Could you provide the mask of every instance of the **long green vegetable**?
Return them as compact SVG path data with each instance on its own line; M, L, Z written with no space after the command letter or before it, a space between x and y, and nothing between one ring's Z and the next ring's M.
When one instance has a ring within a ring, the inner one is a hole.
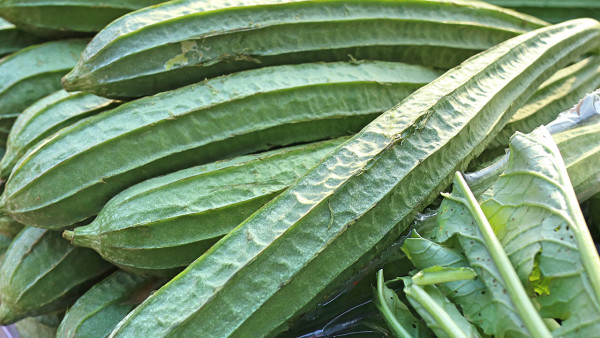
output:
M563 132L553 136L555 141L560 149L579 202L583 202L596 194L600 193L600 170L598 170L598 164L600 160L600 123L596 123L586 126Z
M0 139L3 143L15 119L23 110L36 101L62 88L61 87L60 78L75 66L88 40L78 39L48 42L31 46L5 57L0 60Z
M547 124L556 118L558 114L570 108L582 97L587 93L600 87L600 55L594 55L559 71L541 85L536 92L523 107L518 110L506 126L491 143L489 147L501 147L502 150L507 147L509 138L517 131L528 133L532 131L537 127L543 124Z
M146 278L123 271L118 270L96 284L80 297L66 313L55 335L56 338L67 338L106 337L121 319L125 317L131 310L145 299L151 292L162 284L160 281Z
M253 213L288 187L346 139L342 138L333 140L280 149L268 152L245 156L191 168L142 182L120 193L108 202L91 224L68 231L63 234L73 245L93 248L108 261L123 268L144 274L172 276L182 270L212 246L215 242L234 228Z
M176 88L216 76L262 66L321 61L333 62L360 59L399 61L446 68L452 67L474 54L521 33L542 27L547 24L535 18L480 2L457 0L353 0L346 1L328 0L315 1L296 0L178 0L131 13L113 22L96 36L87 48L76 68L62 80L68 91L86 91L109 97L138 97Z
M545 79L573 58L599 46L600 24L594 20L582 19L542 29L516 37L472 58L416 92L393 109L382 115L331 154L288 189L231 232L185 270L134 310L110 336L151 335L186 335L201 331L206 336L251 335L262 336L280 331L286 327L286 321L315 302L316 298L339 285L361 265L369 261L405 229L418 211L428 205L450 181L454 172L463 168L499 131L515 111Z
M96 279L113 268L110 264L104 261L92 250L73 247L61 238L59 233L37 228L28 227L21 231L8 248L0 269L0 325L6 325L27 317L63 311L69 306L94 283Z
M63 316L63 312L59 313L26 318L15 323L15 328L16 328L20 338L56 338L57 329Z
M60 77L69 71L75 65L88 40L76 39L44 43L28 47L0 60L0 75L2 79L0 83L0 118L9 118L18 116L27 106L41 98L52 93L60 88Z

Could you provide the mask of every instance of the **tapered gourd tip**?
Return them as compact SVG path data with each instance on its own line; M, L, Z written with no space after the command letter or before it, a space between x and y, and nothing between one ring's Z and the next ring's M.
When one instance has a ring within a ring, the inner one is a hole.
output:
M62 235L62 237L72 242L74 235L74 231L66 230L65 230Z
M80 91L84 86L83 82L85 82L81 75L79 71L78 66L71 70L71 71L61 78L61 83L64 89L69 92Z
M72 85L73 79L72 71L61 78L61 83L64 89L68 91L70 91Z

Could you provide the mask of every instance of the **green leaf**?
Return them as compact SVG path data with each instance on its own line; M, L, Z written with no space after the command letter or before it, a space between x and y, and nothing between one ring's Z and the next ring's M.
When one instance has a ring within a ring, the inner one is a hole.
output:
M413 283L411 277L404 278L405 286L404 291L410 303L426 322L429 328L433 330L437 337L480 337L476 328L464 318L456 306L448 300L436 286L432 285L420 286Z
M385 286L383 275L383 270L379 270L377 277L377 288L375 289L374 304L382 315L385 321L395 337L407 338L416 337L432 337L432 334L422 322L413 316L408 307L402 302L394 291Z
M527 135L518 133L511 138L509 163L504 173L486 195L490 196L481 206L508 255L522 282L537 293L542 316L562 319L562 327L553 332L556 336L596 336L600 329L600 261L584 220L558 148L546 128L539 128Z
M436 240L441 243L446 242L450 243L455 240L459 250L461 248L470 265L475 270L494 304L496 315L488 318L492 323L488 324L494 329L490 334L502 337L530 337L529 333L513 302L508 294L506 285L497 267L494 263L478 228L466 205L453 199L446 198L442 203L438 217L439 227L436 236ZM463 198L460 193L454 190L452 194L456 197Z
M446 229L446 233L456 234L469 262L474 267L488 289L502 288L502 292L508 295L516 312L531 335L535 337L551 337L548 329L532 304L507 255L472 192L461 174L457 172L455 176L453 194L443 194L446 198L440 208L445 212L450 204L450 217L440 217L440 226ZM457 223L455 219L459 219L466 214L470 216L472 221ZM476 247L480 249L477 255L473 255L466 240L470 240L471 247ZM484 274L488 272L498 272L492 279ZM478 266L479 260L486 260L484 264ZM459 214L461 206L466 209ZM444 226L444 220L449 221ZM485 267L485 269L478 269L478 267ZM449 203L445 208L444 203Z
M511 302L507 295L502 292L493 293L488 291L480 278L473 280L467 280L445 283L439 285L440 290L444 292L451 301L462 307L464 316L483 330L483 332L489 335L495 334L499 336L526 336L527 332L521 328L522 322L514 312L513 308L508 306ZM421 237L413 231L412 237L406 239L402 248L416 267L420 269L424 269L436 265L447 267L468 267L469 263L463 255L457 251Z

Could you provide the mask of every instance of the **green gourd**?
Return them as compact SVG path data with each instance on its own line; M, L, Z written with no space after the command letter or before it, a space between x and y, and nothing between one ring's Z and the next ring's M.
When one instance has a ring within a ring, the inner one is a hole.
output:
M0 57L12 53L29 46L43 42L44 39L41 38L26 32L18 28L13 24L5 20L0 18Z
M21 320L15 323L15 327L18 333L20 338L52 338L56 337L57 328L61 321L63 316L63 312L56 314L52 314L34 317L29 317Z
M0 269L0 325L7 325L27 317L53 313L63 311L68 307L103 275L113 269L111 265L103 260L92 250L74 247L62 239L59 233L37 228L27 227L17 235L10 245L6 253Z
M69 308L55 334L56 338L93 337L106 337L118 323L122 319L136 306L140 303L155 289L162 285L165 281L145 278L122 270L118 270L93 286L84 294Z
M217 76L247 69L275 65L321 61L331 62L364 59L405 62L444 68L453 67L472 55L514 36L547 24L535 18L481 2L457 0L351 0L347 1L329 0L314 1L298 0L177 0L134 12L117 19L96 35L84 52L82 58L74 70L62 80L67 91L86 91L108 97L140 97L179 87Z
M559 71L541 85L525 105L518 110L506 126L490 144L489 148L501 147L503 149L507 147L509 138L517 131L524 133L529 133L542 124L547 124L556 118L559 113L570 108L582 97L587 93L592 91L600 87L600 55L594 55L585 59Z
M88 40L75 39L71 40L54 41L31 46L0 59L0 107L0 138L3 143L15 119L23 110L36 101L62 88L61 87L60 78L70 70L77 62Z
M91 224L64 232L63 236L68 238L73 245L93 248L106 260L122 268L150 275L171 276L182 270L208 249L219 239L290 185L347 138L275 150L270 152L244 156L191 168L142 182L120 193L108 202Z
M600 3L596 0L509 0L484 0L487 2L499 6L513 9L520 12L529 14L552 23L557 23L578 18L588 18L600 19Z
M114 20L129 12L142 8L164 2L163 0L101 0L97 1L81 0L0 0L0 16L22 28L37 35L52 38L60 38L87 35L92 35Z
M80 120L117 106L120 102L81 92L67 93L63 89L41 99L30 106L19 115L9 133L5 153L0 162L0 179L6 181L16 162L38 143L55 132Z

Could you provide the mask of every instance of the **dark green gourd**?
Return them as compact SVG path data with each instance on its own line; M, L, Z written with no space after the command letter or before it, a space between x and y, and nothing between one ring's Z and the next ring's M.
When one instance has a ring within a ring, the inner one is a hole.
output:
M73 306L69 308L55 334L56 338L69 338L106 337L118 323L122 319L138 304L142 302L151 292L164 283L159 280L146 278L121 270L117 270L91 288L77 300Z
M219 239L274 197L288 187L347 138L334 140L281 149L259 154L245 156L191 168L142 182L120 193L110 200L90 225L76 228L63 234L75 245L93 248L108 261L123 268L146 274L171 276L191 263Z
M41 99L30 106L22 112L16 120L8 136L6 151L0 162L0 179L5 181L19 159L38 143L55 132L84 118L94 115L118 105L118 101L112 100L81 92L69 93L61 90Z
M104 261L93 250L73 247L61 237L59 233L37 228L28 227L19 233L7 250L0 269L0 325L8 325L26 317L47 314L65 310L99 278L113 268L110 264Z
M31 46L0 59L0 138L3 143L15 119L23 110L36 101L62 88L61 87L60 78L70 70L77 62L88 40L77 39L48 42Z
M405 62L445 68L453 67L474 54L521 33L544 26L546 23L535 18L481 2L454 0L425 1L419 0L352 0L348 1L328 0L317 1L295 0L179 0L144 9L124 16L113 22L94 37L76 68L64 78L65 88L70 91L87 91L106 97L138 97L176 88L208 78L252 68L285 64L324 61L328 62L366 59Z
M13 24L0 18L0 57L12 53L29 46L43 42L44 39L23 31L17 27Z

